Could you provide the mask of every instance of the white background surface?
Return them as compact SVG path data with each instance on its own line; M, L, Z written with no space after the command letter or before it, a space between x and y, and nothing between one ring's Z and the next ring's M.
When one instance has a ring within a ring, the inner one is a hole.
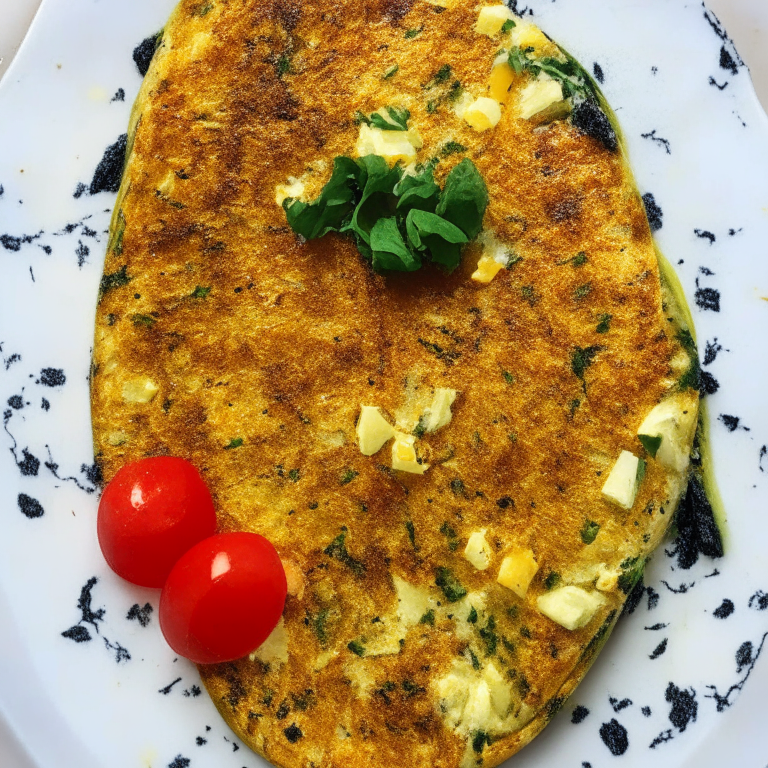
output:
M739 52L751 70L758 94L764 107L768 108L768 2L764 0L708 0L707 4L719 17L734 40ZM0 79L4 75L30 24L41 0L1 0L2 10L2 22L0 26ZM34 768L15 738L0 719L0 768Z

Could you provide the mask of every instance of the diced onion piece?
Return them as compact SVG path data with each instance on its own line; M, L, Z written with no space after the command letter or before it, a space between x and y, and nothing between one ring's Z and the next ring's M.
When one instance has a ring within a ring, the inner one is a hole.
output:
M537 605L540 612L563 627L571 631L585 626L605 603L605 598L597 593L587 591L575 586L566 586L541 595L537 600Z
M145 377L141 377L128 380L123 384L122 391L122 395L124 402L131 403L140 403L145 404L151 402L159 391L159 387L149 378Z
M482 529L471 533L464 551L465 558L478 570L483 571L489 567L491 560L491 549L485 537L486 529Z
M633 454L627 451L622 451L603 486L602 495L604 499L625 509L630 510L634 504L639 484L640 475L644 470L644 464Z
M501 118L501 109L497 100L486 97L479 97L465 108L462 117L473 128L479 132L483 132L496 126Z
M563 99L562 85L553 79L536 79L527 85L520 94L519 107L519 115L524 119L529 119Z
M398 470L416 474L423 474L429 467L429 465L418 462L416 452L414 447L415 437L404 433L395 432L395 440L392 447L392 468Z
M370 406L361 406L361 412L356 429L360 451L367 456L373 455L379 451L387 441L394 436L395 430L383 417L378 407Z
M539 567L533 552L529 549L520 549L505 558L502 562L497 579L498 583L514 592L521 598L525 598L529 586Z
M471 279L484 284L490 283L493 279L505 266L491 257L487 256L483 256L479 259L476 271L471 275Z
M494 37L501 31L502 27L506 21L513 20L514 16L510 9L503 5L481 7L475 27L475 31L479 34L484 34L490 37Z

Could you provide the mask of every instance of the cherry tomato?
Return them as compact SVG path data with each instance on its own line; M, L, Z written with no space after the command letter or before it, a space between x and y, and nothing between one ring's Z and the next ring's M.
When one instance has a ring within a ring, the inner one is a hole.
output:
M107 486L100 500L97 522L98 539L105 558L112 569L123 578L137 585L148 587L162 587L174 564L190 547L215 533L216 514L209 490L195 467L183 458L161 456L143 459L123 466Z
M161 595L159 611L160 626L166 640L174 651L197 663L206 664L230 661L241 658L260 646L276 626L282 614L287 592L286 576L279 556L270 542L260 535L246 532L235 532L213 536L196 545L180 558L169 575Z

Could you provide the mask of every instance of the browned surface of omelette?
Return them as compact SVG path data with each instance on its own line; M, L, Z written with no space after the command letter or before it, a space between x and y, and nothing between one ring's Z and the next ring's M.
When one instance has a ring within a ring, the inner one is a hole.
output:
M140 116L121 194L97 317L92 387L95 446L106 481L126 462L157 453L184 456L201 469L215 499L220 530L250 530L266 535L301 579L285 606L288 662L243 661L200 670L214 702L239 735L276 765L342 768L400 764L453 768L467 759L468 741L444 724L434 685L459 656L495 665L508 683L517 709L524 702L536 715L518 731L494 735L468 758L493 766L523 746L540 730L584 672L626 596L619 588L605 594L606 604L586 627L570 632L535 610L549 573L567 576L597 561L616 568L625 558L647 553L665 530L666 473L651 460L634 508L627 513L600 498L604 478L622 449L639 453L636 430L646 413L674 386L680 347L662 310L658 267L645 213L623 158L563 120L537 129L507 109L496 129L479 134L454 115L433 75L446 63L463 86L477 93L486 81L499 42L473 32L477 11L468 0L449 10L405 0L359 3L291 0L183 1L170 22L136 108ZM522 259L485 286L470 280L480 251L471 245L451 276L429 266L415 274L376 276L349 239L335 235L300 243L275 201L275 187L324 159L329 170L316 170L315 195L328 177L333 156L353 153L358 131L353 116L391 104L407 106L424 142L420 160L437 155L449 139L466 146L467 154L444 157L435 170L439 181L464 155L474 161L491 194L484 225ZM451 423L416 444L429 469L421 476L390 470L389 444L373 457L362 456L354 436L360 405L375 405L391 416L439 387L458 389ZM347 644L375 645L397 608L393 576L423 587L439 602L432 616L408 627L397 653L358 656ZM500 562L516 547L531 547L540 567L524 601L495 582ZM451 604L434 584L438 567L448 567L471 594L484 593L485 606L473 625L466 600ZM468 536L485 528L493 559L488 571L478 571L462 556ZM149 402L125 402L125 388L150 382L158 389ZM581 379L574 371L574 353L596 347ZM579 534L587 519L601 525L596 542L586 546ZM596 331L604 315L611 315L609 332Z

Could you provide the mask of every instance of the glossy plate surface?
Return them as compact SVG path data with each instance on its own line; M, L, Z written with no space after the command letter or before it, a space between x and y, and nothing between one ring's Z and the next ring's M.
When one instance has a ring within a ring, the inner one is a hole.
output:
M100 188L95 172L108 147L125 131L130 107L141 82L132 54L136 45L163 25L174 0L45 0L29 36L0 87L0 389L4 424L0 465L0 709L41 767L249 768L266 764L234 738L201 688L195 667L173 656L160 636L157 620L158 592L130 587L111 574L99 554L95 526L96 506L87 383L95 301L114 193ZM726 558L679 569L671 539L648 564L643 599L622 621L588 677L545 732L507 764L516 768L625 766L765 768L768 763L765 692L768 682L768 410L765 406L768 309L768 122L754 95L747 70L720 24L700 3L681 0L532 0L516 4L597 75L624 128L641 193L653 195L658 244L676 267L694 314L703 366L716 393L708 397L716 474L728 514Z

